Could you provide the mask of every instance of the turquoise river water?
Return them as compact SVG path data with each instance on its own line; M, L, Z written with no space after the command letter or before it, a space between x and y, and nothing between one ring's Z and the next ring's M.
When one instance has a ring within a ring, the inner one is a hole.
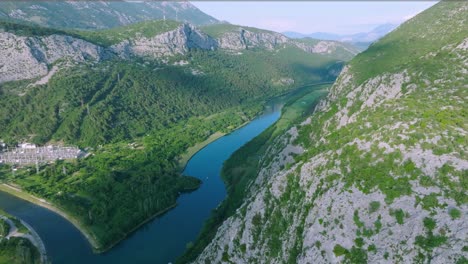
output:
M150 221L106 253L100 254L94 254L89 244L81 233L69 222L55 213L0 191L0 207L9 213L22 219L31 225L41 237L46 247L48 258L53 263L85 263L89 264L96 263L171 263L185 250L187 243L195 240L202 227L203 223L209 216L211 211L219 205L226 195L225 187L220 175L223 163L238 149L274 123L280 116L280 106L271 106L266 109L265 113L239 129L211 143L194 155L188 163L183 174L200 178L203 182L200 188L193 192L181 195L178 199L178 205L167 213Z

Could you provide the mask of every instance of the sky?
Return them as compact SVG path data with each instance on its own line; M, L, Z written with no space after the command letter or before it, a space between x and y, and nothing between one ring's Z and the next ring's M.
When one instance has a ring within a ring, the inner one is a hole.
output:
M326 2L312 1L292 1L272 2L264 1L260 2L246 1L209 1L199 2L193 1L194 5L204 12L220 20L228 21L229 23L272 30L278 32L293 31L305 34L316 32L326 32L340 34L350 34L369 31L379 25L388 23L399 24L435 4L435 1L363 1L359 2L343 1L330 1Z

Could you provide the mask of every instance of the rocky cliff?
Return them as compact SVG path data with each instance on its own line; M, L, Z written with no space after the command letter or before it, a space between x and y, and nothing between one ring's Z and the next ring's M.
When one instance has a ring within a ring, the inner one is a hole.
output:
M216 41L192 25L188 24L181 24L180 26L173 30L151 37L140 36L132 39L128 39L121 42L110 47L110 49L123 58L128 58L132 56L156 58L166 56L170 56L178 54L185 54L191 49L212 50L216 49L218 45Z
M292 47L298 48L309 53L322 54L330 54L340 49L344 50L347 53L354 55L358 53L357 49L336 41L321 41L310 39L306 41L290 39L282 34L274 32L255 28L245 27L227 24L217 24L204 27L203 30L216 39L220 48L225 50L238 51L248 49L265 49L271 51Z
M69 36L63 35L35 36L22 36L7 32L0 32L0 82L20 80L37 78L46 75L51 67L54 63L70 61L75 62L95 62L106 58L109 56L104 48L80 39Z
M0 36L0 58L2 63L0 70L0 82L32 79L44 76L43 80L39 80L39 84L44 84L57 71L67 66L85 62L93 63L117 56L123 59L130 60L134 58L145 59L155 59L165 63L167 57L186 54L191 50L240 52L242 50L260 50L270 52L282 50L289 48L299 49L314 54L331 55L342 60L347 60L356 54L355 50L351 49L340 43L331 41L301 42L293 41L278 33L251 28L244 28L228 25L217 25L212 27L229 27L230 31L224 31L219 35L212 34L212 30L205 28L201 29L191 24L161 21L151 21L116 29L101 31L67 31L36 27L4 22L0 24L1 31Z
M216 236L197 259L195 263L466 263L468 256L468 198L467 194L468 152L467 88L466 75L468 68L468 32L465 26L468 18L468 3L447 1L438 4L407 22L351 61L331 89L328 97L319 104L314 114L271 143L269 150L261 160L262 168L249 187L249 193L235 215L227 219L218 230Z
M239 50L257 48L264 48L271 51L277 48L284 47L284 44L288 43L289 39L282 35L278 33L270 32L255 32L242 28L238 28L238 30L224 33L223 35L218 38L219 46L220 48L225 49L237 51Z

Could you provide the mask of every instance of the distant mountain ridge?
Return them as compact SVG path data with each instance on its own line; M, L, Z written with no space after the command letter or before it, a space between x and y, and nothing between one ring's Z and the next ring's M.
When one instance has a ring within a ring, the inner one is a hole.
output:
M345 35L323 32L317 32L309 34L304 34L296 32L289 31L287 32L283 32L283 34L291 38L312 38L324 40L332 40L351 43L360 48L366 48L373 42L384 36L399 26L396 24L387 23L378 26L368 32L364 32L352 34L343 34Z
M128 60L136 58L163 60L168 57L187 54L191 50L195 49L207 51L221 50L235 52L252 49L271 51L283 49L294 49L303 52L337 58L345 61L350 59L360 51L353 47L336 41L302 40L296 40L290 39L279 33L253 28L223 24L211 25L200 28L191 24L172 21L147 21L112 29L93 31L59 30L0 21L0 40L7 45L0 45L0 58L4 62L0 71L0 82L23 80L41 77L49 78L59 69L83 62L97 62L118 57Z
M0 20L0 140L9 144L24 142L43 144L58 142L91 148L92 154L78 162L44 165L38 171L18 171L10 180L26 191L44 199L75 216L95 241L92 246L99 251L105 250L124 238L126 234L157 213L173 207L180 193L197 188L200 182L194 178L181 177L180 156L197 143L202 142L218 131L226 133L253 118L262 108L265 101L312 83L327 83L336 79L344 64L354 54L340 48L340 43L332 41L301 43L274 32L239 26L197 26L193 24L167 20L145 21L115 28L98 30L55 29ZM0 176L10 177L9 168L0 166ZM61 177L57 177L53 168L61 168Z
M204 13L187 1L183 2L122 1L51 1L17 1L3 2L0 2L0 19L18 21L25 21L46 27L76 29L104 29L127 25L147 20L163 19L174 20L191 23L197 25L202 25L218 23L218 20Z

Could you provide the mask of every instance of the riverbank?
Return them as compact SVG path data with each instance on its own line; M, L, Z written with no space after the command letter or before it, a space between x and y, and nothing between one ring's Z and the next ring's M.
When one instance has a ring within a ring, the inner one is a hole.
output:
M198 152L209 144L222 137L226 135L226 133L223 133L218 131L208 137L209 138L202 142L197 143L193 146L188 148L185 153L180 156L179 161L179 165L182 171L184 170L189 160Z
M33 227L21 219L6 212L0 209L0 219L4 221L8 224L9 228L8 233L3 233L2 236L8 240L13 237L16 237L26 239L30 241L32 245L36 248L40 256L41 263L47 263L47 258L46 249L44 244L42 240Z
M168 207L163 210L156 213L149 217L145 220L133 228L128 232L125 233L123 237L114 242L107 247L100 250L98 253L102 253L107 251L111 249L124 240L134 232L147 223L155 218L164 214L177 206L177 203L174 203L174 204Z
M6 213L0 212L0 219L3 219L10 227L9 233L4 237L8 239L12 237L17 237L26 239L30 241L38 251L40 255L41 263L47 263L47 257L45 245L40 237L34 229L34 228L22 220L15 217ZM16 225L19 224L20 226Z
M20 219L21 224L22 224L29 230L30 234L31 235L26 235L22 237L29 239L36 247L39 251L41 255L41 259L42 263L47 263L47 254L45 246L42 240L35 230L34 229L34 228L27 223Z
M300 121L313 111L316 105L322 97L326 95L330 84L317 84L308 86L284 98L286 103L282 109L280 118L271 126L256 137L240 148L234 153L230 157L224 164L222 169L221 176L225 184L227 191L227 196L218 207L213 210L209 218L205 223L197 238L189 248L176 261L176 263L188 263L193 262L196 258L215 237L217 230L226 219L234 214L243 202L250 183L255 180L260 165L259 160L266 152L269 145L280 135L290 128L292 124L298 123Z
M64 218L74 225L78 229L91 245L94 251L100 252L100 245L96 238L84 227L81 224L78 220L66 213L62 210L55 206L51 203L43 199L37 197L25 192L18 188L5 183L1 183L0 186L0 190L14 196L32 203L45 208L56 213Z
M79 221L70 216L66 213L59 209L49 202L43 199L34 196L25 192L20 189L10 185L4 183L0 185L0 190L9 194L37 205L45 208L58 214L74 225L78 229L91 245L95 253L103 253L111 249L124 240L134 232L144 225L149 222L155 218L164 214L177 206L177 202L168 207L163 210L157 212L143 221L139 224L126 233L119 239L115 241L106 247L101 247L99 243L90 233L86 228L82 227ZM198 187L186 190L184 191L189 192L197 189Z

